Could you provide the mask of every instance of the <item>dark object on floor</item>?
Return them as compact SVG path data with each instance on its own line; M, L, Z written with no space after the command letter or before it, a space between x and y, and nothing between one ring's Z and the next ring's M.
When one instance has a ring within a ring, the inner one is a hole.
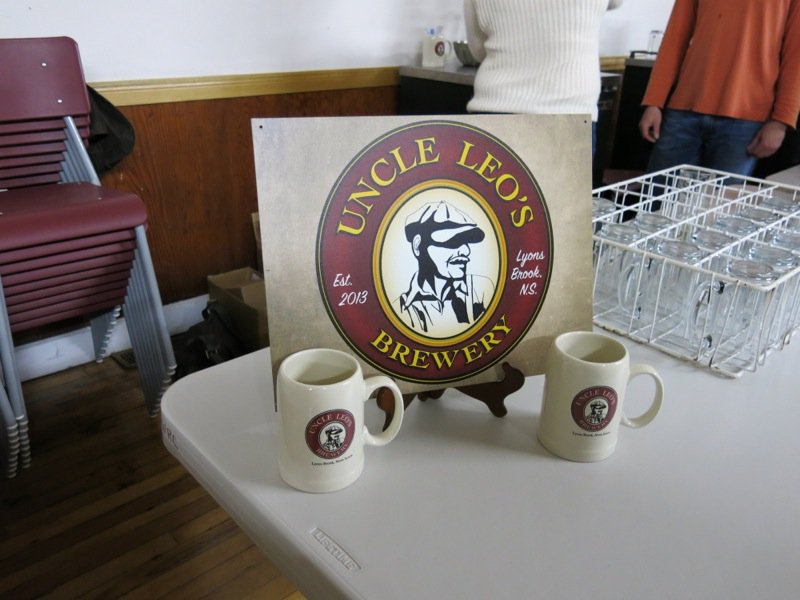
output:
M244 351L242 344L233 332L230 324L214 303L209 303L203 311L203 321L192 326L185 332L171 337L177 364L174 380L242 355Z
M135 369L137 366L135 355L132 349L129 349L118 352L112 354L112 359L124 369Z

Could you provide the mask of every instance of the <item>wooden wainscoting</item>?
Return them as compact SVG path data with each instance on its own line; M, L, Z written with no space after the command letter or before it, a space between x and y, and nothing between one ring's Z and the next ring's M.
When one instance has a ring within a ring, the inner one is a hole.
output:
M133 124L137 137L134 151L102 179L105 185L135 192L143 198L149 213L149 242L163 301L167 303L196 296L207 292L206 275L246 266L256 267L256 253L251 216L258 209L250 122L251 118L280 117L390 115L397 111L397 89L391 78L377 77L371 71L361 77L323 77L318 73L310 75L310 87L354 86L347 89L279 92L284 89L292 90L303 89L297 75L284 81L283 87L270 78L267 85L235 85L229 80L214 87L209 81L202 85L176 87L172 96L161 86L148 97L139 86L133 99L153 102L145 104L131 104L130 88L99 85L95 88L121 103L120 109ZM193 100L169 101L186 93L186 89L193 89ZM243 97L207 98L238 92Z
M107 185L140 193L149 210L149 239L163 300L168 303L206 293L205 276L245 266L256 266L256 252L250 214L258 209L250 124L251 118L280 117L397 115L397 67L385 67L140 81L104 82L90 84L121 109L134 126L138 140L133 153L102 179ZM622 70L625 57L602 57L600 67L604 70Z

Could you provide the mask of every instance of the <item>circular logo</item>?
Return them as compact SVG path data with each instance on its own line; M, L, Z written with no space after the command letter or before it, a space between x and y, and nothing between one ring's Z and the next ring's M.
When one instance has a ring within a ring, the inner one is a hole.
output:
M355 429L355 421L352 413L346 410L331 410L319 414L310 420L306 427L305 434L306 443L313 453L323 459L333 459L341 456L347 451L353 440Z
M446 51L446 46L444 42L442 41L438 41L435 46L434 49L436 55L440 57L444 56Z
M551 274L553 245L550 217L539 187L528 168L506 144L483 130L465 124L446 121L425 121L398 128L372 142L351 160L334 185L326 202L318 229L317 274L324 305L337 330L352 349L371 365L400 379L419 382L453 382L475 374L499 362L524 337L542 306Z
M616 411L618 398L616 393L612 388L604 386L597 386L585 389L578 393L573 400L571 410L573 419L578 426L587 431L599 431L605 428L612 420Z

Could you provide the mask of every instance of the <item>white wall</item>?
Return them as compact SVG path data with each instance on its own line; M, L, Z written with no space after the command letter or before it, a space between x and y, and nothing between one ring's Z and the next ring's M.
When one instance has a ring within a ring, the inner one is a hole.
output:
M624 0L621 7L606 14L601 32L600 46L601 56L615 56L626 55L632 50L646 50L650 30L661 30L665 29L673 5L675 0Z
M26 0L1 0L0 5L0 37L24 37L68 35L79 41L88 82L310 70L317 69L404 65L418 61L420 35L425 27L441 25L445 36L463 38L462 0ZM622 7L607 14L601 39L601 55L626 55L630 49L645 49L649 30L664 28L673 0L625 0Z

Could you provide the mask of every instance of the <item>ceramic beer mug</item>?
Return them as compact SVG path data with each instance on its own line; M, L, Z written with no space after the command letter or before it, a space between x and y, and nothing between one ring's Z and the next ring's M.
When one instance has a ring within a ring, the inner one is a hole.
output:
M357 480L363 471L365 459L364 445L382 446L390 442L399 431L403 417L404 405L402 394L396 384L387 376L376 376L365 379L359 362L348 353L332 349L317 348L300 351L287 357L280 365L277 376L276 391L282 438L278 462L280 475L288 485L307 492L330 492L342 489ZM364 406L371 394L379 388L389 388L394 398L393 417L388 427L379 434L371 434L364 423Z
M659 411L663 396L663 383L656 371L647 364L631 364L626 346L610 337L593 332L575 331L559 335L550 347L546 360L544 394L538 436L543 446L553 453L568 460L584 462L603 460L612 454L616 448L620 423L628 427L638 428L650 423ZM630 380L637 375L649 375L655 382L654 398L648 409L639 417L629 418L622 412L626 389Z
M440 32L440 28L429 28L425 33L422 40L422 66L429 68L443 68L446 64L446 60L453 47L451 41L447 40Z

